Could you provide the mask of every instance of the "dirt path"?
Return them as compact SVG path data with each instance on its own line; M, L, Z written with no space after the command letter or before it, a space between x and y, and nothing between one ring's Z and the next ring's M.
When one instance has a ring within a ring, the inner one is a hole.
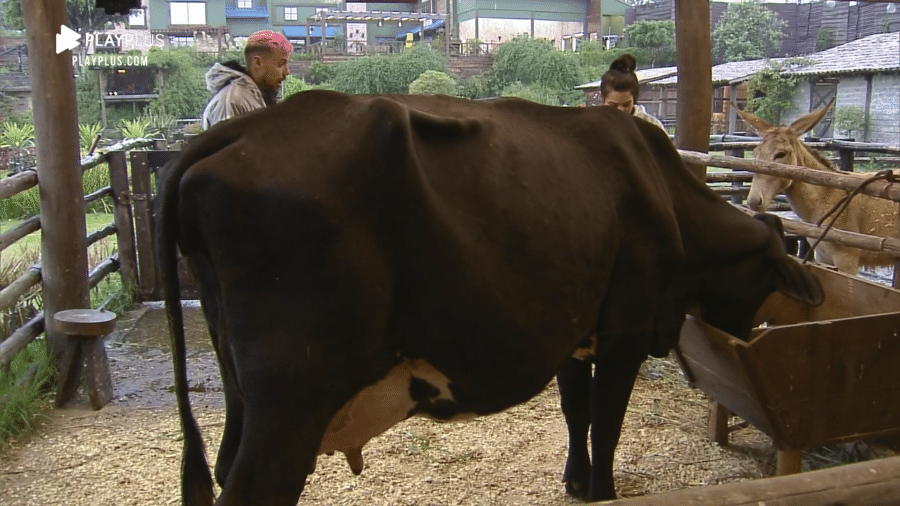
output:
M178 504L181 440L175 411L170 358L161 309L141 309L120 320L120 331L108 340L116 399L99 413L84 409L55 410L41 429L28 440L16 442L12 450L0 458L0 503L8 506L67 505L155 505ZM406 420L370 442L364 449L365 471L355 477L341 457L320 457L316 473L309 477L300 504L371 505L552 505L579 504L566 496L560 480L565 460L567 438L555 383L534 399L506 412L465 423L441 424L422 419ZM751 427L734 434L729 448L721 448L705 439L706 397L687 387L676 365L667 360L652 360L645 365L633 395L616 458L616 482L621 495L630 496L772 475L775 451L767 437ZM207 443L207 454L214 460L224 420L221 384L199 310L187 310L189 369L192 402Z

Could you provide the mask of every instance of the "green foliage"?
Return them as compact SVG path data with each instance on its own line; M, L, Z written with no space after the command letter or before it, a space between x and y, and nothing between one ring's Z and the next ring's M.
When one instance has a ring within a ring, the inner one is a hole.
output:
M125 120L121 121L119 129L124 139L139 138L149 138L152 134L150 127L149 121L143 118L139 118L132 120Z
M97 123L101 121L100 95L99 84L93 72L83 72L75 79L78 117L79 123Z
M568 90L581 83L578 67L578 57L576 53L558 51L547 39L536 39L526 36L521 36L499 45L492 67L501 89L518 82L523 85L538 84L544 87L562 90Z
M34 125L29 123L17 123L9 121L0 124L0 148L10 148L19 149L32 146L34 145Z
M834 123L835 129L844 132L849 137L853 137L853 132L860 132L863 128L865 124L865 112L860 108L852 106L843 106L837 108L834 113Z
M336 67L333 65L329 65L319 61L315 61L310 64L308 71L310 80L310 84L320 84L332 80L336 73Z
M200 117L205 106L209 99L209 93L206 89L204 77L205 68L196 66L194 58L189 48L180 48L164 50L154 47L148 51L148 62L152 65L157 65L166 71L162 87L159 91L159 96L151 102L147 108L147 112L151 114L165 114L179 119Z
M102 125L98 122L96 123L81 123L78 125L82 156L86 155L98 134L102 131Z
M0 372L0 397L3 401L0 405L0 448L6 448L11 438L29 432L43 412L50 409L50 397L46 386L52 382L56 374L44 340L38 340L30 344L15 356L8 371ZM21 386L16 383L34 366L33 379Z
M832 31L826 28L820 28L817 33L816 38L816 51L822 51L830 48L834 46L834 41Z
M292 95L310 89L304 79L295 77L292 75L288 75L282 84L282 89L283 99L286 99Z
M521 83L513 83L504 88L500 95L503 97L516 97L543 104L548 105L558 106L562 105L558 91L536 83L525 85Z
M780 124L781 114L791 106L795 87L798 79L780 74L784 66L780 63L770 62L767 66L756 73L748 82L748 90L751 98L748 102L748 109L761 118L774 125Z
M462 80L459 86L459 96L470 98L482 98L495 97L499 95L500 89L499 82L495 74L491 69L481 74L474 76L468 79Z
M673 21L663 20L656 21L638 21L626 27L625 32L626 40L631 47L641 49L647 58L637 61L651 67L676 65L675 38L675 26Z
M713 57L714 63L741 61L764 58L773 55L780 47L783 36L782 30L785 24L776 13L767 9L761 4L753 0L748 0L740 2L729 3L727 9L712 34L713 44Z
M359 57L337 65L331 84L335 90L355 94L407 93L410 85L417 77L427 70L446 71L446 61L444 57L426 45L419 44L412 47L395 56L375 55Z
M457 84L452 76L444 72L440 72L432 70L428 70L424 72L415 80L409 85L409 94L439 94L451 96L458 96Z

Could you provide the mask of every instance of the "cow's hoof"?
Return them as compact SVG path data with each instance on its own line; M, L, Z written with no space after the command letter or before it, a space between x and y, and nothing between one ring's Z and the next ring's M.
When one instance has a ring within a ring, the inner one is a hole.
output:
M565 487L567 494L575 498L583 500L587 500L588 491L589 487L585 484L576 480L565 480Z

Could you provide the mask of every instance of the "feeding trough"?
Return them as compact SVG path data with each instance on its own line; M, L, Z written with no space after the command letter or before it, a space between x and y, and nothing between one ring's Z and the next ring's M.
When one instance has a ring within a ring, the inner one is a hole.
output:
M690 385L707 393L711 399L711 437L721 443L727 443L727 411L736 414L770 436L778 448L778 475L800 471L800 450L900 432L900 291L810 264L808 269L820 280L826 295L824 303L817 307L808 306L776 293L769 297L756 316L756 326L747 343L689 316L683 328L676 356Z

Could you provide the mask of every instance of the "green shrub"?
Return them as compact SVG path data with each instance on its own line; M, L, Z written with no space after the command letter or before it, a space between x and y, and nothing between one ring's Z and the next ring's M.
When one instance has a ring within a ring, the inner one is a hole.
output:
M847 137L853 137L854 132L861 132L865 124L865 114L861 108L850 106L843 106L837 108L834 113L834 118L835 134L839 131L844 132Z
M82 156L86 156L97 135L102 131L102 126L99 122L91 124L85 123L78 124L82 155Z
M457 84L453 77L446 73L432 70L428 70L424 72L409 85L409 94L439 94L451 96L458 96Z

